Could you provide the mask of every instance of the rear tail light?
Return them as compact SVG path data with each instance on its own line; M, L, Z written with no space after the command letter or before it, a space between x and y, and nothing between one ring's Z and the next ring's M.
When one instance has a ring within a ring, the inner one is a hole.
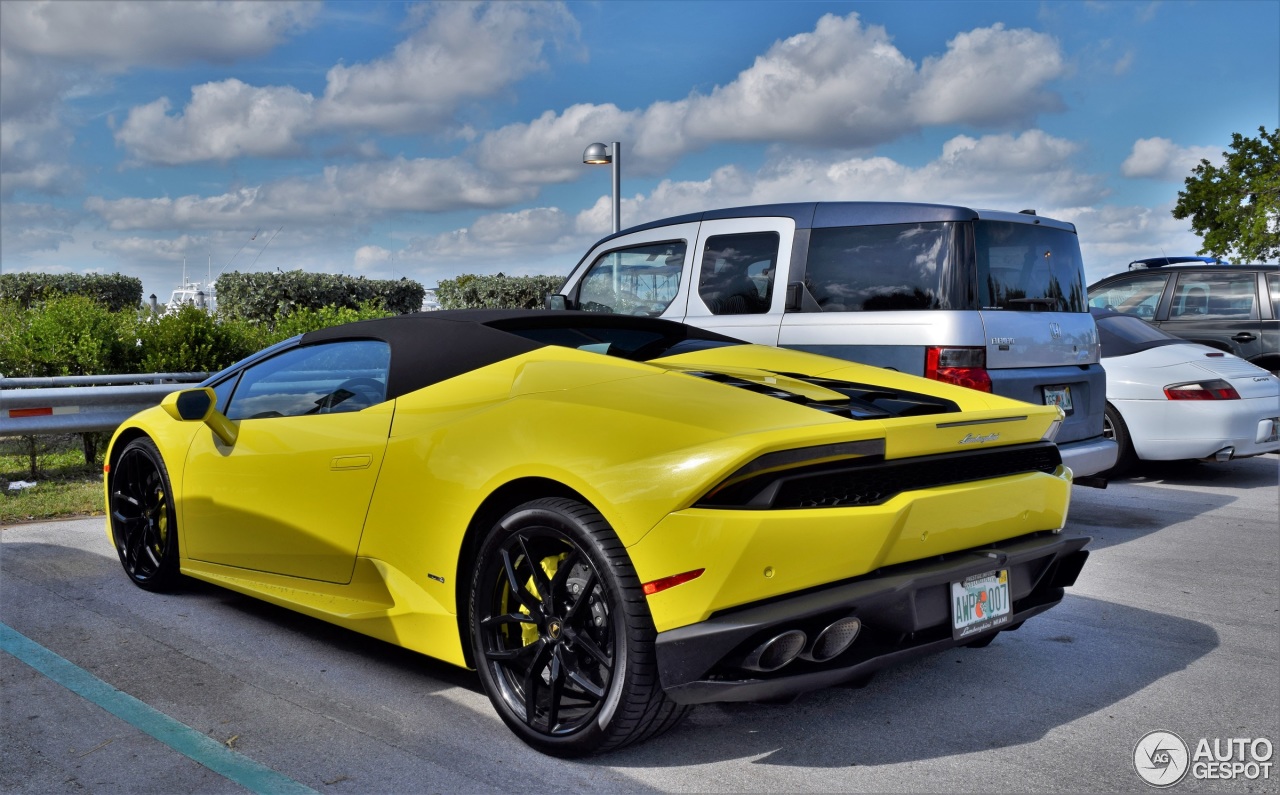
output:
M926 360L925 377L945 383L950 383L989 393L993 391L990 377L986 369L986 350L981 347L939 347L931 346L926 349Z
M1229 400L1240 399L1240 395L1231 384L1223 379L1210 380L1169 385L1164 388L1164 395L1171 400Z

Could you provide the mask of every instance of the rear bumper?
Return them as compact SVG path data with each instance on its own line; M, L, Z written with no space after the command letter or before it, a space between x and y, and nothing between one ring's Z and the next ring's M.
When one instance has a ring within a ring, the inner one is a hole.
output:
M1106 471L1115 465L1118 455L1118 446L1114 441L1100 437L1058 445L1063 464L1070 468L1075 478L1087 477Z
M1087 537L1064 538L1054 533L1040 533L915 563L895 566L839 584L722 613L702 622L658 634L656 646L661 682L669 698L684 704L760 700L789 696L856 679L896 662L965 644L999 629L954 640L951 633L950 583L996 569L1009 569L1013 613L1003 627L1009 629L1057 604L1075 580L1087 557ZM810 638L831 621L850 615L860 618L864 627L852 647L822 664L798 659L774 673L757 673L734 667L747 651L768 638L791 629L804 630Z

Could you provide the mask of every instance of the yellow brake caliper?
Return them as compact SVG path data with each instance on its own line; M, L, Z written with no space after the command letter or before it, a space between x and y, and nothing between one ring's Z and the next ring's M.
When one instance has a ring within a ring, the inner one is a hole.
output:
M568 553L563 553L559 555L543 558L539 563L549 580L554 579L556 573L561 562L566 558ZM521 625L522 637L523 644L527 646L537 640L539 636L539 631L536 624L526 623ZM524 587L536 598L540 599L543 597L538 592L532 576ZM519 612L525 615L529 615L529 610L521 604Z

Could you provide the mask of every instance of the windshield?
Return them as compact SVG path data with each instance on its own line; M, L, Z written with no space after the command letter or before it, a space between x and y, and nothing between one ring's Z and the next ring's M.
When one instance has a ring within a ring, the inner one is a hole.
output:
M1026 223L979 221L975 223L975 250L978 269L981 308L1024 311L1087 312L1082 263L1077 236L1072 232Z

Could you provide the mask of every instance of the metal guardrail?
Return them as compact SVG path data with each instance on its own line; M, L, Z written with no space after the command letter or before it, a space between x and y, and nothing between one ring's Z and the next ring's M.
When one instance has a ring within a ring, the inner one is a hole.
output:
M0 436L36 435L112 431L133 414L158 404L167 394L206 379L207 373L165 373L41 378L0 378Z

